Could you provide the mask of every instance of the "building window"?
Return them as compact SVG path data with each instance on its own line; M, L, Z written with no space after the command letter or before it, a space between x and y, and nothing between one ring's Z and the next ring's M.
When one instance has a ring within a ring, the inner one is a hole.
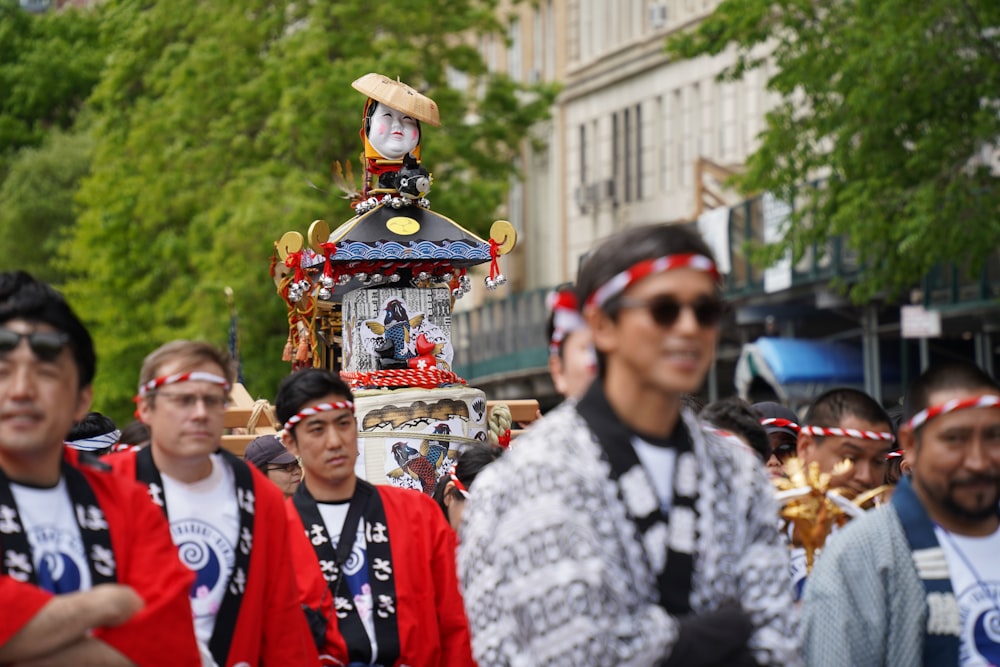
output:
M623 113L623 133L622 142L624 146L623 163L624 168L623 171L624 181L623 188L625 201L628 202L632 201L633 180L632 167L632 144L631 140L632 130L632 122L630 109L626 108Z
M543 15L544 24L545 28L544 33L544 48L545 52L544 73L544 80L549 81L556 79L556 67L555 63L556 59L556 38L555 33L556 17L554 11L554 4L553 0L547 0L545 6L545 11Z
M507 68L509 77L516 81L523 81L522 64L522 47L520 24L519 18L512 18L509 23L508 36L509 43L507 55Z
M643 195L643 190L642 186L643 178L642 157L644 145L642 139L642 107L641 103L636 103L634 110L634 128L635 182L635 198L637 201L642 199Z

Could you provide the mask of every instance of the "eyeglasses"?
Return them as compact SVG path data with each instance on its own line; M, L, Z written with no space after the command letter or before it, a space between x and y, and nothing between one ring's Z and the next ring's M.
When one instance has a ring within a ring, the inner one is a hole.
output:
M267 465L266 471L282 471L289 474L292 474L301 469L297 461L284 464Z
M70 342L69 334L59 331L41 331L29 333L23 333L0 327L0 354L5 354L14 351L23 339L27 339L30 349L39 360L47 362L55 361L62 351Z
M645 308L656 323L661 326L666 327L673 326L678 320L683 309L687 308L691 309L700 327L706 328L714 326L721 320L726 308L724 302L717 298L711 297L701 297L690 303L684 303L670 295L661 295L646 299L623 299L619 302L621 308Z
M193 409L199 402L203 403L207 411L212 411L224 409L227 401L227 397L219 395L207 394L170 393L159 391L152 393L153 395L164 398L176 407L188 410Z

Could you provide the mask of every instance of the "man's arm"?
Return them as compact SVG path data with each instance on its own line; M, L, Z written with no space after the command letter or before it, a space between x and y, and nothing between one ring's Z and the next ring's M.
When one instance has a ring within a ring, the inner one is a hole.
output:
M92 628L100 626L115 626L126 621L142 608L144 602L130 587L114 584L103 584L86 591L54 596L15 634L0 649L0 663L13 663L49 656L83 641Z
M107 644L92 637L84 637L54 652L39 658L25 661L12 663L13 667L64 667L68 665L75 667L138 667L135 663Z

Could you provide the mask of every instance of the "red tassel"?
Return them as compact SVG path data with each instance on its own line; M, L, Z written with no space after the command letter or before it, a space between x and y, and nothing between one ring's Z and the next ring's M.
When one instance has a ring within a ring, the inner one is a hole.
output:
M307 336L300 337L295 359L298 362L305 362L309 360L311 356L309 346L309 341Z

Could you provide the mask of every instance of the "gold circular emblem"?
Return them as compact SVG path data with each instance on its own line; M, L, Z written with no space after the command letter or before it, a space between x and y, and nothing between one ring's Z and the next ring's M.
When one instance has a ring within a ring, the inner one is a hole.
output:
M389 219L386 223L387 229L396 234L406 236L417 233L420 229L420 224L413 218L402 216L397 216Z
M517 238L517 234L515 228L509 221L503 220L497 220L491 225L490 234L491 239L499 244L498 250L499 254L503 255L511 252L516 244Z

